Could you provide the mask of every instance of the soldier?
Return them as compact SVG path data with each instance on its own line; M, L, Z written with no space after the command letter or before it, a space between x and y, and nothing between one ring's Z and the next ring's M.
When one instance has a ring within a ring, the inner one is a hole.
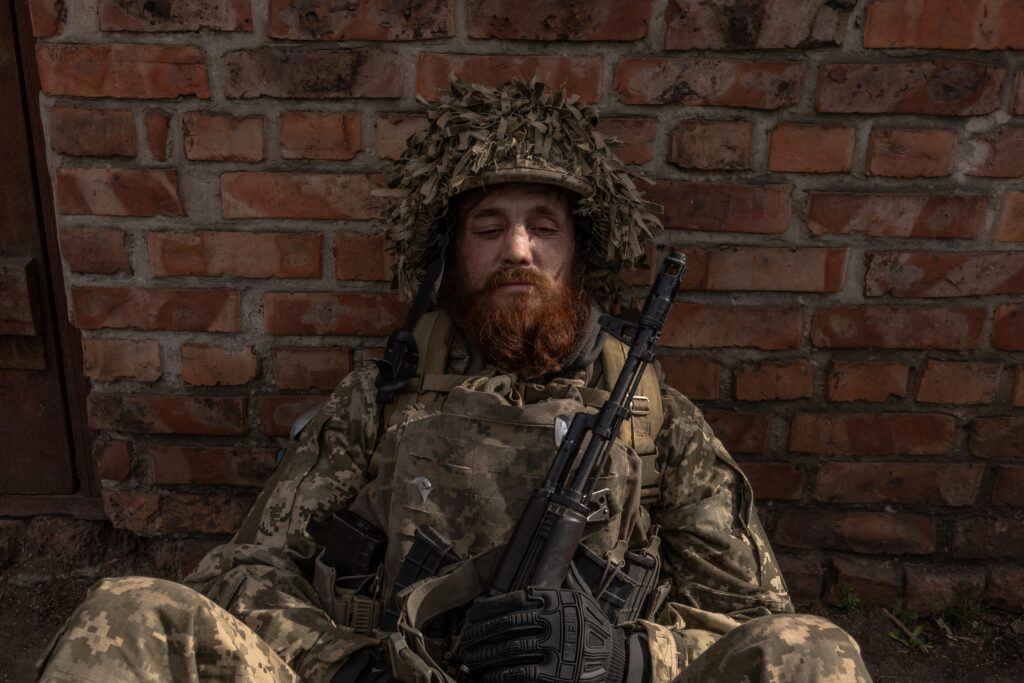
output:
M554 453L553 418L602 404L622 365L623 345L600 330L596 317L621 291L620 273L642 260L645 244L662 226L595 128L596 113L565 94L518 81L496 89L454 82L450 93L428 107L429 129L411 138L387 193L394 198L385 228L401 293L409 298L421 282L430 295L439 266L446 263L432 310L414 328L420 354L415 376L391 395L378 396L378 367L366 364L345 378L288 451L232 542L210 551L184 585L136 576L98 582L40 662L43 681L231 680L441 683L457 666L468 680L636 683L679 681L870 681L856 643L838 627L818 617L794 615L786 587L758 519L748 481L694 406L649 368L598 484L607 488L604 512L588 524L572 587L480 596L493 550L501 547ZM441 578L418 582L396 599L395 583L417 527L425 523L451 538L460 561ZM354 558L373 555L374 526L387 543L378 562L358 575L340 575ZM631 582L641 585L629 608L608 608L609 586ZM367 533L367 547L337 546L340 519ZM556 638L575 632L587 642L572 659ZM437 602L455 607L428 624L416 615ZM387 606L399 606L401 634L387 618Z

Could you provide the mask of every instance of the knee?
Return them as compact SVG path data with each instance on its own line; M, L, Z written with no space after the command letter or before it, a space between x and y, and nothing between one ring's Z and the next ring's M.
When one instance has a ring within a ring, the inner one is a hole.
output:
M735 636L753 643L758 642L772 642L782 645L791 650L815 651L824 648L831 652L849 650L859 653L860 649L855 640L841 628L828 620L814 615L802 614L778 614L755 619L736 629Z
M100 610L109 614L122 614L131 615L146 612L160 612L169 607L179 610L206 599L190 589L178 583L164 579L136 576L128 576L102 579L93 586L82 606L92 612Z

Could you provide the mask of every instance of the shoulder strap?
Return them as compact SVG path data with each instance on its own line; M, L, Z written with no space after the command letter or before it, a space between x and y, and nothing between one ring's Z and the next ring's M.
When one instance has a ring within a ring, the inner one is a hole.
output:
M410 379L409 384L398 395L395 401L385 406L383 417L386 426L392 426L396 415L401 415L404 409L417 400L419 393L423 390L424 378L429 377L433 378L443 376L447 359L448 339L452 326L452 319L442 310L436 310L423 314L419 319L413 332L419 354L416 375ZM428 391L436 390L431 387Z

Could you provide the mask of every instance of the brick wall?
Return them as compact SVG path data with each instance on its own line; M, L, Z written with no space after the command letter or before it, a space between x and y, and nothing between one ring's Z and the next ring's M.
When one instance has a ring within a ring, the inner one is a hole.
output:
M666 208L660 248L683 247L692 263L664 336L663 363L672 382L695 399L754 481L764 518L798 598L836 600L846 582L868 603L888 603L903 595L916 607L941 604L966 587L996 604L1020 607L1024 597L1024 303L1024 10L1003 0L635 0L521 0L426 0L414 3L265 0L147 3L137 0L32 0L46 126L72 318L85 337L86 370L94 385L88 405L107 510L115 525L149 536L196 539L233 530L273 465L276 446L294 417L318 402L349 369L374 355L405 310L389 290L387 262L372 226L382 209L371 194L408 134L424 125L416 97L434 98L451 71L492 85L517 75L566 86L602 109L605 131L623 139L622 159L656 180L647 193Z

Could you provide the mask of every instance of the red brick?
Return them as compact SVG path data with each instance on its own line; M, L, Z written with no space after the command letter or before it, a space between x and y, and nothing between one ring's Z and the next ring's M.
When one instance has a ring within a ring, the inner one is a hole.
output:
M427 130L429 123L426 116L397 113L378 113L376 117L377 151L378 158L386 160L398 160L406 148L408 138L416 133Z
M791 423L789 437L789 449L796 452L838 456L926 455L951 453L954 446L956 420L952 415L891 413L869 414L805 414L794 415Z
M327 40L332 41L365 40L398 41L446 38L453 36L453 11L452 0L428 0L404 4L397 4L384 0L365 0L354 3L312 3L301 0L270 0L268 32L270 37L297 40Z
M837 361L832 364L826 382L826 398L830 401L858 401L883 402L895 397L901 397L906 394L909 371L909 366L903 363L893 362L875 362Z
M162 362L159 342L152 340L109 339L86 338L83 342L85 372L86 376L95 381L108 382L123 380L132 380L142 382L154 382L162 376Z
M1020 507L1024 506L1024 466L997 467L995 483L992 492L992 503L998 505L1007 505Z
M670 357L661 355L658 359L665 374L667 383L692 400L713 400L718 398L720 381L721 366L712 360L701 358L682 358Z
M766 234L781 234L789 228L791 186L780 184L758 186L748 185L728 185L690 182L679 180L659 180L652 186L643 186L643 191L648 199L665 207L661 218L666 228L722 232L736 232Z
M1024 350L1024 305L1007 304L998 306L995 313L992 339L992 343L995 348L1003 350L1018 351Z
M959 558L992 560L997 559L1024 560L1024 521L1013 519L976 517L971 519L957 519L954 523L952 543L950 550L952 556Z
M263 295L266 330L270 335L340 335L385 336L404 322L407 305L393 296L365 293L304 292L268 292Z
M351 350L343 347L313 348L307 347L278 347L273 350L273 357L277 388L284 390L300 390L315 389L332 390L351 370Z
M63 29L67 12L65 0L29 0L28 5L33 36L41 38L60 34Z
M203 0L199 2L176 2L158 5L147 0L101 0L99 10L100 29L104 31L151 32L181 32L207 29L219 31L253 31L250 0Z
M653 144L657 135L657 119L632 117L630 118L605 118L599 122L598 131L603 134L619 141L612 149L619 160L626 164L637 165L649 162L653 157Z
M1019 438L1024 432L1024 417L983 417L974 419L970 425L970 452L972 456L990 459L1024 459L1024 439Z
M517 77L529 81L535 77L552 89L564 88L569 92L578 96L583 102L590 103L597 101L600 95L601 73L601 57L581 57L522 55L482 55L421 53L418 59L416 75L416 94L432 100L449 89L449 74L453 72L464 80L494 87Z
M751 166L753 125L750 121L710 121L695 119L682 121L672 134L667 160L671 163L684 168L702 170L749 170Z
M168 157L167 145L168 141L170 124L170 116L165 112L158 110L150 110L145 113L146 138L148 149L153 159L157 161L165 161Z
M402 72L400 55L393 51L361 48L355 49L311 49L303 47L273 46L227 53L220 59L226 75L225 94L227 98L248 98L265 97L303 99L366 98L394 98L403 95L401 76Z
M1024 366L1016 369L1016 375L1014 387L1013 405L1016 407L1024 407Z
M336 231L335 236L335 276L338 280L355 281L392 281L392 258L385 250L385 241L381 235L367 235L341 231Z
M672 307L662 333L661 345L680 348L714 348L735 347L756 348L764 350L779 350L799 347L802 337L803 316L800 308L763 307L677 303Z
M241 328L241 305L239 291L223 289L198 289L95 287L78 287L71 290L75 323L80 329L125 328L141 330L203 331L212 332L239 332Z
M992 605L999 608L1020 611L1024 611L1024 568L1017 566L990 567L985 593L985 597L990 600Z
M1019 116L1024 114L1024 71L1018 70L1016 78L1015 89L1015 95L1012 113Z
M101 429L154 434L182 434L234 436L247 434L246 401L242 398L123 394L101 394L93 392L88 397L89 426L94 429Z
M722 442L730 453L741 453L764 454L768 449L768 440L771 432L772 422L772 416L768 414L760 414L740 413L723 410L706 410L705 417L715 434Z
M181 348L182 376L187 384L197 386L235 386L247 384L255 378L259 371L259 361L252 347L243 347L237 350L229 350L221 347L190 344L184 344Z
M276 465L276 449L241 446L233 447L198 446L165 446L151 445L148 450L153 484L192 485L262 486Z
M792 362L773 362L742 365L735 370L735 396L738 401L753 401L789 400L812 397L813 391L814 368L809 361L796 361Z
M905 567L907 584L906 597L907 607L914 609L923 614L938 613L951 604L958 593L972 593L979 597L985 588L986 572L983 567L965 567L921 565Z
M869 253L867 274L865 280L865 294L869 296L932 297L981 296L999 294L1018 294L1024 292L1024 252L1004 252L987 253L969 252L907 252Z
M372 190L383 186L383 180L378 176L336 173L329 174L267 172L224 173L221 177L222 208L225 218L285 218L331 220L367 220L382 217L383 201L371 195Z
M653 284L654 278L654 273L651 267L652 264L657 265L658 260L656 246L650 243L644 246L644 261L635 267L624 269L621 273L622 278L627 285L632 285L649 287Z
M194 233L148 232L148 241L152 273L157 276L226 276L248 278L319 278L321 274L321 247L323 236L319 234L273 233L258 233L223 231L203 231Z
M671 50L705 49L716 50L738 50L833 46L842 46L853 2L823 3L818 0L765 0L754 3L703 2L699 0L678 0L669 3L665 12L666 31L665 48Z
M1002 214L996 239L1000 241L1013 242L1019 242L1024 241L1024 192L1016 191L1007 191L1004 196Z
M812 341L815 346L825 348L868 348L964 350L978 348L986 314L984 308L948 308L932 307L924 308L881 306L850 306L819 309L812 322Z
M1003 0L931 0L925 4L915 0L877 0L868 6L864 30L864 46L870 48L928 48L958 50L975 50L1024 49L1024 8L1020 4Z
M804 486L804 477L802 472L794 465L787 463L741 462L740 466L751 482L756 500L799 500L802 494Z
M567 41L623 41L640 39L646 36L651 7L650 0L638 0L626 3L607 0L588 2L556 0L533 0L521 3L511 3L500 0L467 0L467 21L470 38L494 38L506 40Z
M809 557L797 557L777 552L777 560L784 576L792 599L799 604L816 604L820 600L823 575L820 559Z
M807 124L796 124L780 123L772 131L770 136L768 158L768 167L769 171L788 172L823 173L849 172L851 168L855 135L853 128L837 126L822 126Z
M846 249L763 247L723 247L714 251L704 252L695 259L697 267L692 277L684 279L684 289L697 289L715 291L767 291L834 292L842 289L847 253ZM689 275L690 267L692 250L687 253Z
M254 502L254 496L209 492L200 494L129 489L119 490L104 488L102 492L105 512L115 528L126 529L140 536L149 536L173 533L230 534L237 530Z
M889 503L915 505L967 506L975 502L985 469L985 465L894 463L861 463L827 462L820 466L815 484L814 499L822 502L855 503Z
M948 196L913 194L896 194L825 193L811 192L807 223L812 234L864 234L882 237L907 238L939 238L972 239L978 237L983 226L988 205L987 196Z
M57 168L56 173L57 202L61 213L69 215L89 214L115 216L181 216L185 214L178 192L176 170L88 168Z
M900 597L902 585L902 573L897 565L892 562L873 558L843 558L835 557L830 560L835 574L835 580L825 596L825 602L832 605L843 606L846 599L844 591L852 589L862 606L890 606Z
M924 366L917 394L917 401L923 403L980 404L990 403L994 400L1002 372L1002 365L997 363L963 362L945 362L930 360Z
M679 104L689 106L719 106L771 110L794 105L799 101L805 67L802 61L765 61L683 58L623 58L615 70L614 87L623 103L630 104Z
M219 115L196 111L183 113L182 119L185 156L191 160L255 162L261 161L264 157L264 120L262 116L254 116L239 118L227 115Z
M133 116L131 110L115 109L99 109L64 106L54 106L50 113L51 147L57 153L75 156L117 156L134 157L136 153L136 134Z
M93 454L96 465L97 473L102 480L119 481L127 480L130 475L132 441L123 439L96 441L93 450Z
M932 554L935 549L936 523L932 518L922 515L854 511L842 512L811 509L792 509L781 512L775 536L776 544L786 546L819 550L823 548L875 554Z
M362 148L361 117L360 112L284 112L280 119L280 143L282 156L287 159L318 159L345 160L353 158Z
M203 51L197 47L187 46L132 45L126 44L80 45L61 43L37 44L36 53L42 90L48 95L58 96L151 99L169 99L192 96L207 100L210 96Z
M120 273L132 274L132 268L125 244L125 232L119 229L107 228L74 227L62 229L59 233L61 253L70 270L79 273L94 273L110 275Z
M994 130L972 136L967 140L964 155L966 162L965 172L969 175L996 178L1018 178L1024 175L1024 127L1002 127Z
M934 60L913 62L824 64L819 67L815 105L819 113L894 113L952 116L982 115L996 110L1000 104L1000 94L1006 73L1005 68L981 63L955 60Z
M952 171L953 155L957 137L955 131L947 129L908 129L876 127L872 129L869 139L867 155L867 170L871 175L898 177L937 177L948 176Z
M330 396L298 396L291 395L287 396L261 396L259 400L259 407L262 431L269 436L288 436L295 420L311 409L325 404Z

